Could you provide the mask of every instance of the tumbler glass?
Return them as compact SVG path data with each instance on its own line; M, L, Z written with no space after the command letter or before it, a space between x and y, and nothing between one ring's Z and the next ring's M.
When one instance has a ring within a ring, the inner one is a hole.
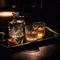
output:
M34 30L35 30L38 32L38 36L37 39L40 40L44 37L45 33L45 29L46 23L44 22L34 22L33 25L35 27ZM38 29L37 30L37 28L38 28Z
M25 28L25 37L27 42L32 42L37 41L37 31L35 31L33 25L26 25Z

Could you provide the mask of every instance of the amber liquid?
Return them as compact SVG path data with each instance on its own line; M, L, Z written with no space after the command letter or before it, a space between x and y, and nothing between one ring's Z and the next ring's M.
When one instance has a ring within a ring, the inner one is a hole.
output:
M37 33L33 32L31 33L26 33L26 40L29 42L36 41L37 39Z
M39 40L43 39L41 38L44 37L45 33L45 28L44 27L40 27L38 28L34 28L35 32L36 30L38 34L37 39Z
M45 28L38 28L38 39L42 39L43 36L44 38L45 32Z

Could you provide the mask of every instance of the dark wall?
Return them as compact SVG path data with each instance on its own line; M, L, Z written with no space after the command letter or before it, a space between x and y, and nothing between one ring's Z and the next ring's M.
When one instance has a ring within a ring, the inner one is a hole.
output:
M60 27L59 29L60 25L60 1L56 0L6 0L6 6L4 8L0 9L0 10L4 9L3 10L5 9L6 10L19 11L21 15L24 15L25 16L25 20L27 23L31 22L32 23L36 21L43 21L47 23L47 25L52 26L55 28L56 27L57 27L59 31ZM42 7L41 8L41 6L42 6Z

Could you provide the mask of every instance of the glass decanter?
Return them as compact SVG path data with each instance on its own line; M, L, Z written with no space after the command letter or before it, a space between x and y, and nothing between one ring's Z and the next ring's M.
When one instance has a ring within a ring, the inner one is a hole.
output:
M9 32L9 37L13 38L19 43L21 43L23 39L24 35L24 30L25 22L23 18L25 17L23 16L19 16L19 12L13 12L13 20L9 22L8 27L8 32L9 30L8 34Z

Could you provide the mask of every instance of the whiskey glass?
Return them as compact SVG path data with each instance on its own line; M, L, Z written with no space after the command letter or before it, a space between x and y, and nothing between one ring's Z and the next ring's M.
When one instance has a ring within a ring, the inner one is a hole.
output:
M43 38L45 34L45 29L46 23L44 22L34 22L33 25L35 28L34 29L38 32L38 36L37 39L39 40L43 39ZM37 28L38 28L38 29L37 30Z
M27 42L32 42L37 41L37 31L35 31L33 25L26 25L25 28L25 37Z

